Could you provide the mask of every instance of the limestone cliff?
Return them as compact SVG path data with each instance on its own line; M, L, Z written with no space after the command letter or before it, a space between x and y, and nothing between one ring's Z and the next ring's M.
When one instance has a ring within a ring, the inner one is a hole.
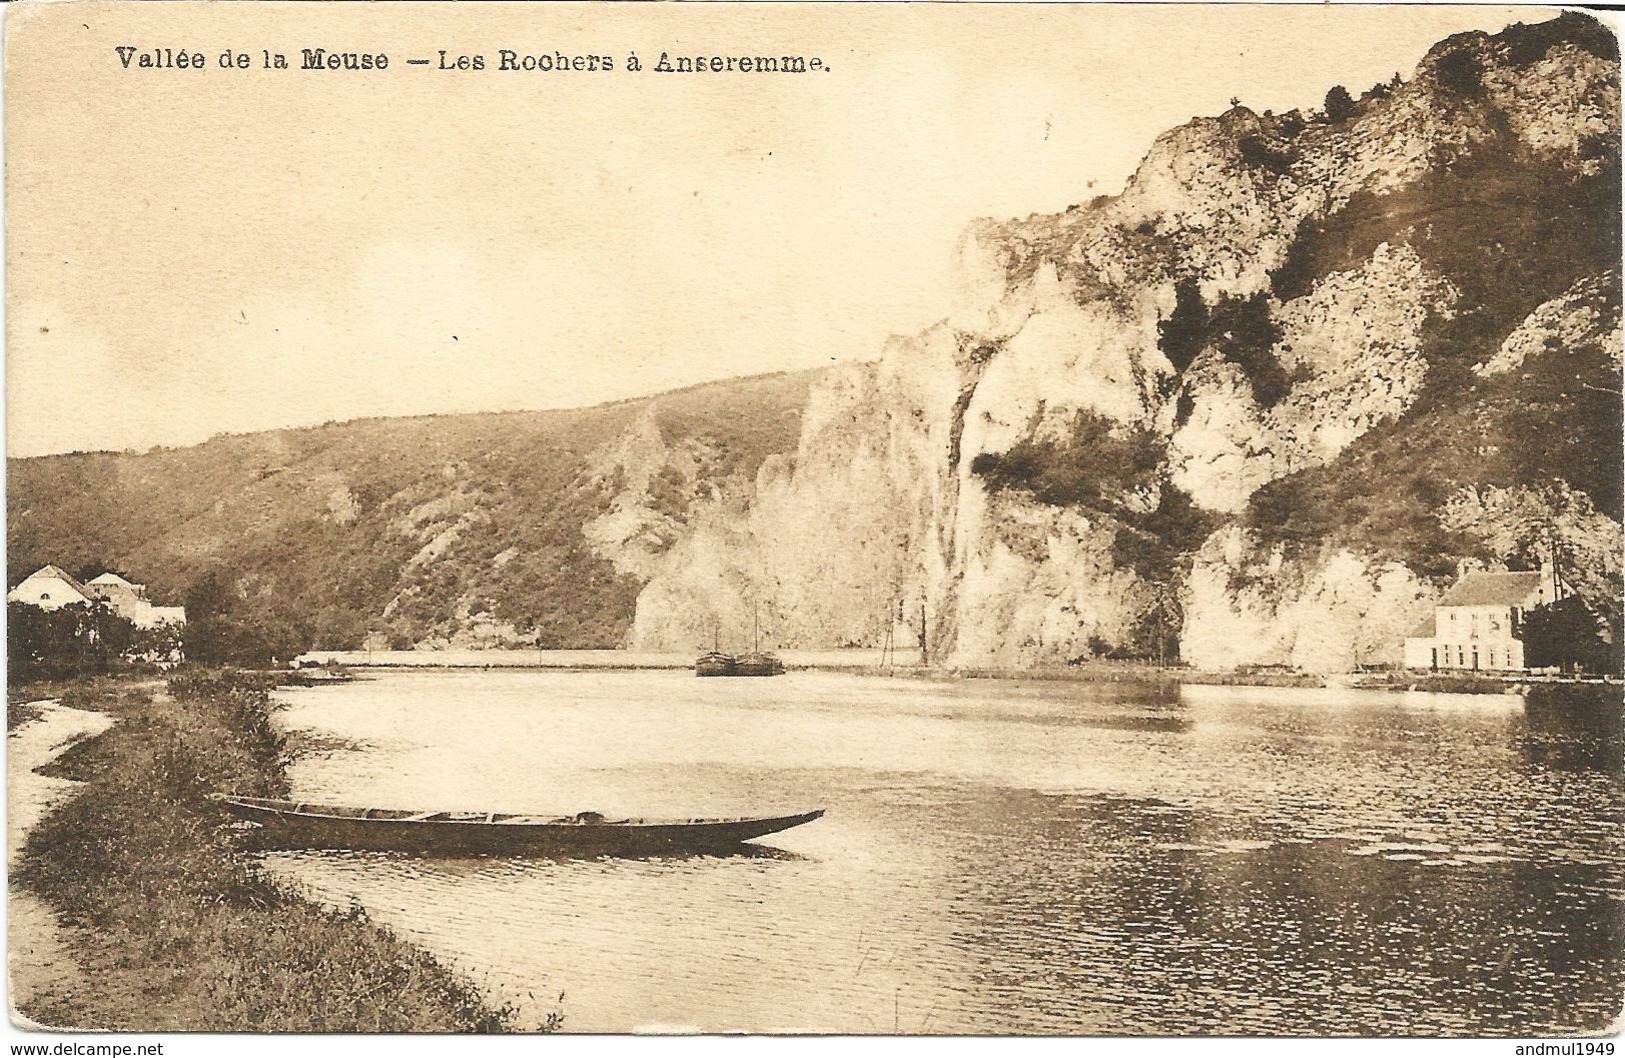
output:
M629 506L600 521L593 540L659 538L662 546L619 545L616 565L646 575L631 636L636 646L692 647L719 621L736 639L758 606L766 636L786 647L915 640L922 618L932 657L963 664L1055 662L1097 653L1155 653L1176 629L1185 658L1201 666L1277 661L1323 670L1397 659L1402 634L1474 543L1437 520L1449 498L1470 485L1515 485L1532 471L1508 454L1469 454L1432 479L1421 469L1387 489L1369 474L1348 502L1370 511L1397 502L1419 521L1374 514L1359 523L1323 514L1336 497L1305 491L1329 479L1347 483L1424 416L1456 404L1491 434L1513 421L1507 380L1539 359L1545 382L1589 370L1618 393L1618 213L1575 219L1618 198L1618 47L1592 19L1570 14L1547 24L1453 37L1434 47L1411 77L1328 102L1326 113L1259 114L1240 106L1159 136L1122 193L1051 215L970 224L957 247L957 280L941 323L816 386L793 458L771 457L747 486L700 499L680 528ZM1322 541L1292 535L1294 509L1333 526ZM1618 526L1615 500L1599 496L1597 507Z

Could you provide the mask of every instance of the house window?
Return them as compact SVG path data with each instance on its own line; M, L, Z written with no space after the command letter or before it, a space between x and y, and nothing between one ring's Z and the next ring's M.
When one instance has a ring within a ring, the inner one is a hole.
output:
M1494 648L1490 648L1487 655L1488 663L1488 667L1492 669L1496 668L1496 652Z
M41 601L50 601L50 594L47 592L42 592L40 597Z

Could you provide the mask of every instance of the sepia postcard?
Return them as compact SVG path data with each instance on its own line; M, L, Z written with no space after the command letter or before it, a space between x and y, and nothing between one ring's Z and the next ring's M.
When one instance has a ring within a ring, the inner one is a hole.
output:
M163 3L22 0L4 18L7 944L11 1039L61 1055L184 1055L188 1033L343 1035L456 1034L1488 1038L1505 1054L1611 1055L1625 997L1620 59L1617 13L1552 7L997 3Z

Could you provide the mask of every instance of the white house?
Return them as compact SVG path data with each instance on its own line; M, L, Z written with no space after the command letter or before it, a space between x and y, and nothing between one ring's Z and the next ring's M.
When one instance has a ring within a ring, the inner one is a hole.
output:
M1526 669L1523 636L1523 622L1528 610L1554 601L1555 585L1548 573L1536 572L1475 572L1466 574L1441 598L1432 615L1413 629L1405 640L1404 663L1409 669L1506 671Z
M115 573L105 572L87 582L87 587L95 590L99 588L108 590L121 589L139 597L145 597L145 586L131 583Z
M88 587L54 564L49 564L27 577L7 593L7 602L23 602L48 610L54 610L71 604L88 604L93 596Z
M147 600L146 586L132 583L114 573L106 572L89 581L86 587L91 594L106 601L113 610L139 628L150 629L163 624L185 624L185 612L182 606L156 606Z

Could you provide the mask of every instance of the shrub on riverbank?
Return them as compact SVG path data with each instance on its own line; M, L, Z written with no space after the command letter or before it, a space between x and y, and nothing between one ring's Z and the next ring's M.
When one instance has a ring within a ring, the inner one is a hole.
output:
M1282 671L1243 671L1227 672L1193 671L1185 672L1180 675L1180 681L1187 684L1208 685L1303 688L1325 688L1326 682L1325 677L1319 674L1286 670Z
M1517 688L1515 684L1499 677L1467 674L1423 674L1401 671L1363 676L1353 681L1351 686L1361 689L1383 689L1465 694L1499 694L1516 693Z
M877 666L853 667L841 670L856 675L934 679L978 679L1044 681L1080 683L1118 683L1163 685L1192 684L1323 688L1326 684L1323 676L1293 671L1256 671L1234 672L1203 671L1180 667L1161 667L1130 662L1088 662L1084 664L1060 667L1006 668L977 667L947 668L909 666L887 667Z
M117 721L106 733L73 747L56 762L58 772L86 784L31 833L12 879L47 900L82 942L78 955L97 986L93 993L55 996L24 1014L47 1025L128 1031L487 1032L514 1029L514 1008L489 1006L472 984L355 909L326 909L264 875L236 849L224 813L206 797L217 790L272 796L287 793L280 735L271 724L269 696L252 678L198 672L173 679L171 692L111 685L79 692L73 704L110 713Z

